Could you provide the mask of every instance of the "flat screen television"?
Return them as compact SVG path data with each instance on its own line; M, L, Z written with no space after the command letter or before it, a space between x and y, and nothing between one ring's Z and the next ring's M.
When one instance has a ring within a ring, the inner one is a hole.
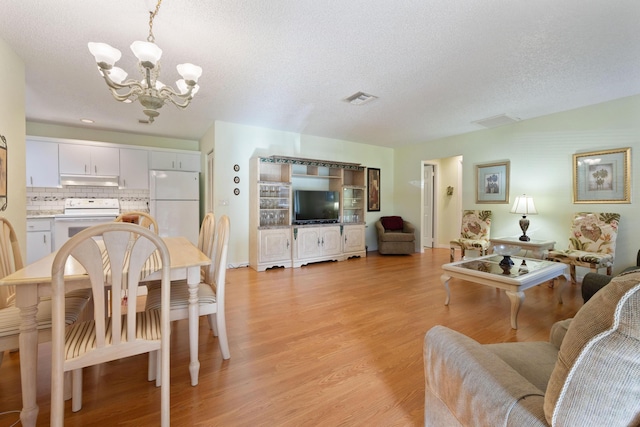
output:
M335 223L339 222L339 192L335 191L301 190L294 190L294 224Z

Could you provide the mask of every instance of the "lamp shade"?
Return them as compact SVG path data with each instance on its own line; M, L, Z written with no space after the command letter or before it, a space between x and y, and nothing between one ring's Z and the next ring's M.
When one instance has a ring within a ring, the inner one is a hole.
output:
M141 63L149 62L155 66L160 59L162 51L155 43L139 41L136 41L131 44L130 48Z
M189 87L185 81L184 79L180 79L176 81L176 85L180 92L183 95L187 93L189 89ZM191 94L191 96L195 95L199 89L199 85L196 84L193 88Z
M90 51L94 56L96 61L98 64L103 63L113 66L121 57L121 52L117 49L105 43L101 43L89 42L88 47Z
M109 78L116 83L121 84L126 78L128 74L122 69L118 67L113 67L109 72Z
M515 201L510 211L510 213L525 215L531 215L538 214L534 204L533 197L524 195L516 197Z
M189 63L183 63L185 64L180 64L176 67L178 72L183 78L186 81L190 81L197 82L199 78L202 74L202 68L193 64Z

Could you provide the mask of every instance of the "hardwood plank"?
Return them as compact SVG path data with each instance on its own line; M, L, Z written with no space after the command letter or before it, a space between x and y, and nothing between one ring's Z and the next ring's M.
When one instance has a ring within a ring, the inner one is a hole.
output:
M186 321L174 322L172 329L171 394L171 416L173 425L230 426L349 426L354 425L415 426L423 424L424 390L422 347L424 334L432 326L442 324L468 335L482 343L547 340L551 325L556 321L573 316L582 304L579 286L567 286L563 304L556 304L553 289L545 284L528 290L518 318L518 331L511 329L509 321L510 304L505 292L456 279L451 280L451 305L444 306L445 292L440 280L442 264L448 262L449 249L437 249L408 256L382 256L371 252L367 258L315 264L295 269L275 269L259 273L247 268L228 270L227 315L231 360L222 360L217 341L210 332L205 318L201 319L200 348L200 385L190 387L188 369L188 326ZM147 357L137 356L86 369L84 374L83 409L75 414L66 403L65 421L68 426L95 425L155 425L159 422L160 390L146 380ZM21 409L18 353L6 353L0 369L0 412ZM50 345L42 344L39 351L38 403L40 407L39 425L46 426L49 418ZM9 425L18 418L17 414L0 415L0 425Z

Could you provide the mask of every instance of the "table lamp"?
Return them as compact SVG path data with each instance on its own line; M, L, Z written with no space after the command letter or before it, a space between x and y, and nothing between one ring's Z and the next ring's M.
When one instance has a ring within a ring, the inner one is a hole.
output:
M520 227L523 233L519 238L520 241L530 241L530 238L525 234L529 226L529 220L525 217L528 215L538 214L537 213L533 200L534 199L530 196L523 195L517 196L513 205L509 213L522 214L522 217L519 222Z

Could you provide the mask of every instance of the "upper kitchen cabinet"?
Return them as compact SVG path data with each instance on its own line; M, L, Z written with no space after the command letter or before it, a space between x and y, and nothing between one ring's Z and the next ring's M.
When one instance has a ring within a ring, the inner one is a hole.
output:
M58 157L58 144L49 142L26 140L26 183L27 187L59 187Z
M201 170L201 156L199 152L187 153L179 153L167 151L150 151L150 170L176 170L200 172Z
M67 144L60 143L59 146L59 174L84 175L109 176L118 176L120 172L119 152L118 148L87 145Z
M120 149L120 166L119 187L122 189L149 189L148 158L148 151L135 149Z

